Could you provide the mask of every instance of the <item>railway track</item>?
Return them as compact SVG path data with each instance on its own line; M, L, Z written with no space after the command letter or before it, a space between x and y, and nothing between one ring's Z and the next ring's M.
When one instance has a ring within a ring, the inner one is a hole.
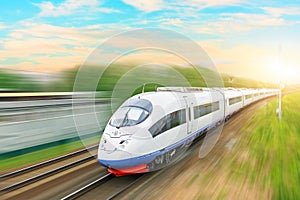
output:
M116 176L110 173L108 173L78 189L66 196L61 199L62 200L86 199L95 199L93 198L102 199L114 199L125 193L127 189L131 187L145 175L143 174L138 174L129 176L119 177L114 177Z
M97 150L98 145L94 145L86 149L79 150L75 152L70 153L66 155L62 156L40 163L14 171L10 172L0 175L1 184L0 193L1 194L12 192L18 189L23 187L34 183L38 181L54 175L63 171L82 164L87 162L93 160ZM89 153L92 152L92 155Z
M114 175L110 173L108 173L103 176L92 182L82 187L68 195L62 198L61 200L70 200L75 199L81 196L89 191L93 189L98 185L102 183L104 183L108 181L109 180L114 177Z

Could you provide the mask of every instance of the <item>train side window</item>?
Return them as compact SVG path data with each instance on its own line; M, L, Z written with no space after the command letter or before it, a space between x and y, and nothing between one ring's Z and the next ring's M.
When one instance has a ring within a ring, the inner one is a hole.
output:
M214 102L212 103L205 104L203 105L195 106L194 109L194 119L201 117L216 111L220 109L219 106L219 102Z
M182 109L171 113L165 116L158 121L150 128L149 127L149 131L152 135L154 137L164 132L180 125L186 123L186 109Z
M230 98L229 101L229 105L232 105L242 101L242 97L240 96L238 97Z

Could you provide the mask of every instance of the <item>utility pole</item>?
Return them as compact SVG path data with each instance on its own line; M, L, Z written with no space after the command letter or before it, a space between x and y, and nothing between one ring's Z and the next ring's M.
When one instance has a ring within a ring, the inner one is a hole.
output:
M282 92L283 84L281 79L281 75L279 74L279 92L278 99L279 97L278 102L278 107L276 111L277 113L279 122L281 122L282 118ZM280 60L281 56L281 52L282 48L280 44L279 46L279 54L277 60L278 58L277 62L279 70L278 68L279 73L281 71L281 64Z
M277 111L279 122L281 122L282 118L282 84L280 80L279 87L279 92L278 99L279 97L278 102L278 111Z

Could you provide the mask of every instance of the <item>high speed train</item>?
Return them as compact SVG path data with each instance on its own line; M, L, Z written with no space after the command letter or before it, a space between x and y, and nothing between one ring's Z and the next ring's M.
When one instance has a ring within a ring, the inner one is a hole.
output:
M108 168L108 171L118 176L154 171L169 164L178 158L188 147L194 139L205 133L210 129L217 126L233 114L249 104L264 98L278 94L280 90L272 89L245 89L223 88L204 88L182 87L160 87L154 92L141 93L130 98L123 103L112 116L107 125L104 131L99 145L98 154L98 160L100 164Z

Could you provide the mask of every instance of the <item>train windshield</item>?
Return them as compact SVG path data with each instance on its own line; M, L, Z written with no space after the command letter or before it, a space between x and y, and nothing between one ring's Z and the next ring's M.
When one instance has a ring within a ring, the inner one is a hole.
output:
M131 126L136 125L142 122L149 116L149 112L146 110L142 108L133 106L126 106L119 108L114 114L111 119L110 124L110 125L118 128L127 126Z

